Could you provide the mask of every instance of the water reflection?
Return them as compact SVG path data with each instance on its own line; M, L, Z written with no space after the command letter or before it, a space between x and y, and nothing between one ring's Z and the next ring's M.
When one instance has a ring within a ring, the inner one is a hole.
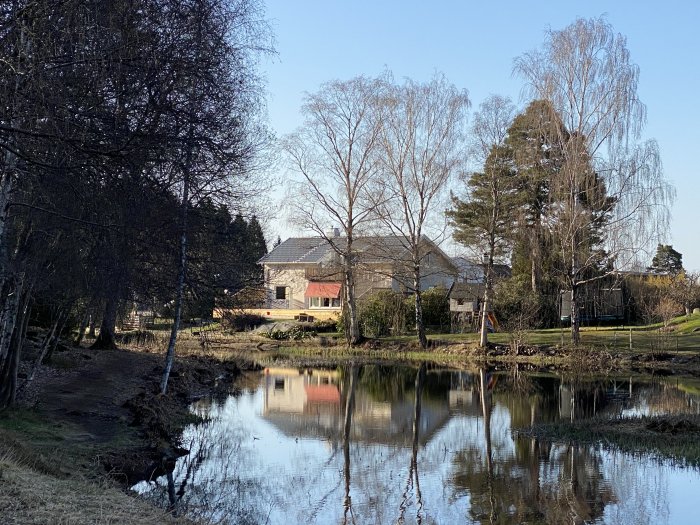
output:
M623 378L588 381L516 372L498 373L484 369L470 372L443 370L424 364L417 368L350 365L331 370L311 369L268 369L260 376L258 389L220 403L208 401L197 404L193 410L213 418L208 424L190 427L184 437L191 454L178 462L170 482L159 480L157 486L142 484L136 489L166 505L171 497L183 512L218 523L330 523L354 524L415 523L691 523L692 510L684 508L700 478L698 472L589 446L544 443L536 439L513 437L512 429L542 422L577 420L594 415L608 417L665 413L698 413L697 387L683 382Z

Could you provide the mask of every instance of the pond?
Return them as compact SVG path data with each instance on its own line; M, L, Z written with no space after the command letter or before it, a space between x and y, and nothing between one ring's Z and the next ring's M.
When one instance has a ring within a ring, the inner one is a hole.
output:
M137 485L134 489L166 506L169 496L178 500L178 508L214 523L249 524L362 524L547 523L665 524L698 523L695 499L700 489L700 470L638 454L632 455L598 446L548 442L512 432L535 423L602 417L700 413L700 395L677 380L651 377L575 380L544 374L447 370L429 366L342 365L334 369L268 368L248 381L246 391L221 401L207 400L196 403L191 409L210 420L186 429L182 443L191 453L179 460L171 477Z

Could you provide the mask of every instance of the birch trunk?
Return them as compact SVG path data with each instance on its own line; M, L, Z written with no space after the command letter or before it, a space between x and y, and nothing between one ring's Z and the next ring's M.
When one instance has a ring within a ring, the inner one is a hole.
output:
M349 345L356 345L361 341L361 337L359 324L357 316L357 309L355 293L355 289L354 270L352 266L352 261L348 255L343 255L342 260L344 271L344 296L345 302L344 306L346 314L346 340Z
M420 346L423 349L427 348L428 343L425 331L423 316L422 296L420 288L421 274L421 270L419 265L414 265L414 274L415 306L415 323L416 331Z
M187 266L187 225L189 201L190 179L191 150L188 150L187 171L184 178L181 206L180 243L179 266L174 313L174 317L168 347L166 354L165 364L160 386L161 394L164 395L167 391L168 380L173 366L175 349L177 339L177 335L181 320L182 307Z

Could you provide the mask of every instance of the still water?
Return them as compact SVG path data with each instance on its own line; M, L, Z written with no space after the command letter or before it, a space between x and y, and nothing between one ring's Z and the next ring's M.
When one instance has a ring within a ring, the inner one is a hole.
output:
M248 524L406 524L517 523L700 524L696 501L700 490L700 471L642 455L631 455L596 446L546 442L516 435L512 430L536 423L602 417L634 417L642 415L700 413L700 397L680 380L637 378L574 380L548 375L452 371L424 365L420 368L366 365L331 369L268 368L248 381L244 393L219 401L200 401L192 410L211 419L207 423L188 427L182 443L191 453L178 461L170 483L170 497L179 500L178 508L215 523ZM135 489L168 505L168 483L165 476L154 483L140 483Z

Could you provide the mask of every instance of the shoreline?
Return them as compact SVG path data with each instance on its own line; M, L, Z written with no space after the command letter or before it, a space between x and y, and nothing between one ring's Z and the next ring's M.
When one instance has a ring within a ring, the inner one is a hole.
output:
M158 384L163 358L160 353L130 350L93 350L82 347L68 347L54 356L51 363L42 366L35 379L24 388L16 406L0 414L0 478L6 487L0 494L0 513L7 523L38 524L65 520L77 524L95 523L96 516L103 516L107 521L117 523L190 523L188 519L175 517L166 509L158 508L128 490L136 482L163 474L174 467L174 460L185 452L179 439L186 425L198 421L188 410L194 399L208 395L227 395L235 390L235 379L242 372L239 364L204 355L181 355L177 357L167 395L159 395ZM28 351L22 364L24 368L33 361ZM56 496L46 499L47 492Z
M246 333L216 340L205 349L186 337L180 344L167 396L157 394L163 356L156 336L146 348L99 351L83 347L65 347L40 369L35 380L24 389L18 407L0 414L0 478L12 489L0 495L0 510L9 523L44 523L77 508L70 516L71 523L93 523L96 511L111 516L112 521L126 524L147 522L190 523L186 518L176 518L165 509L158 508L128 490L135 482L166 473L184 451L179 439L185 426L198 420L189 411L190 404L199 397L235 394L242 371L259 369L258 365L331 366L344 362L417 364L426 360L453 369L475 369L486 366L498 370L518 370L579 376L623 373L700 377L700 351L664 352L558 348L547 345L522 346L522 355L514 356L507 345L491 344L485 352L473 344L434 340L429 350L423 351L412 341L369 340L357 348L349 349L341 344L331 345L326 337L294 342L274 341ZM651 430L629 423L624 429L633 429L619 438L621 446L653 453L666 436L680 434L678 450L690 450L687 457L700 457L691 444L699 435L700 422L694 420L688 424L661 418ZM561 423L560 427L520 429L521 435L580 443L594 442L613 443L620 428L597 422L595 432ZM23 371L34 361L31 349L24 354ZM61 492L57 499L42 498L43 491ZM632 439L637 435L650 436L648 440Z

